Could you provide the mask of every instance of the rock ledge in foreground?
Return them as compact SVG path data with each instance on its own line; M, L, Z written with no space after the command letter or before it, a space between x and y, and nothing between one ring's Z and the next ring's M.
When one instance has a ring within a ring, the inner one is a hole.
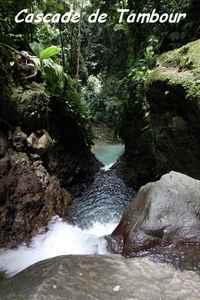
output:
M200 288L199 283L199 276L193 272L183 272L177 271L172 267L167 265L155 263L147 259L126 259L118 256L112 257L101 256L97 257L93 256L64 256L44 261L37 264L22 272L12 279L0 283L0 298L6 300L41 300L45 299L52 300L122 300L128 300L132 299L143 300L175 300L179 299L184 300L195 300L199 299Z

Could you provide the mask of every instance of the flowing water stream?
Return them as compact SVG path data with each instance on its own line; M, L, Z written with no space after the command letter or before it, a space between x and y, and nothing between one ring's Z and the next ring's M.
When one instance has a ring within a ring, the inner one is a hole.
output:
M74 200L68 216L69 222L67 222L58 218L54 218L49 225L48 231L35 237L32 241L29 247L22 245L17 249L3 251L0 255L0 270L5 270L10 277L31 265L39 261L61 255L94 254L102 255L108 253L104 236L112 233L115 228L118 224L124 210L127 206L130 199L134 193L132 189L126 187L122 180L117 177L114 170L109 170L123 152L125 147L120 144L112 145L104 143L105 144L97 144L94 150L97 158L106 166L96 175L96 179L87 192L81 197Z

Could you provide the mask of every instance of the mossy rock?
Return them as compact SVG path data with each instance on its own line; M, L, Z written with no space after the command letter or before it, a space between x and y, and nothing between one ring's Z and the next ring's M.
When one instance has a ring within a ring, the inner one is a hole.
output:
M49 103L49 98L45 91L44 85L34 83L24 87L20 86L12 89L12 93L9 101L11 105L15 111L17 120L22 127L26 127L30 129L30 130L34 130L40 128L45 128L48 121Z
M152 85L156 82L162 82L166 84L166 87L182 87L185 92L186 98L191 99L195 99L195 101L200 101L200 40L190 43L185 46L181 48L170 51L161 55L158 59L158 68L154 69L149 75L146 81L145 85L146 91L150 90ZM164 92L167 93L168 89Z
M178 49L173 50L168 52L161 55L158 60L161 66L168 67L172 66L176 67L180 67L184 69L189 69L193 70L199 68L200 68L200 39L196 41L192 42ZM185 61L185 66L184 64Z
M34 83L26 86L18 86L12 85L8 88L10 89L9 94L1 99L0 104L0 118L6 120L12 127L19 126L25 130L31 132L42 128L46 128L48 122L49 104L50 100L48 95L46 93L43 85Z
M172 170L186 174L195 178L200 179L200 135L199 137L200 128L200 39L181 48L162 54L158 59L158 66L149 75L145 83L145 103L147 103L147 110L145 113L149 115L146 120L147 124L145 128L139 128L136 135L134 123L136 118L132 113L132 128L128 129L129 135L126 139L128 161L128 165L131 165L133 170L132 184L137 186L153 180L157 179L164 174ZM184 65L183 61L191 63Z

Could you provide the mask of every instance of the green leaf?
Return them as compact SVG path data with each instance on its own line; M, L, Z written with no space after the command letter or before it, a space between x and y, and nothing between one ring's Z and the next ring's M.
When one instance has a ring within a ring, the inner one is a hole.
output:
M53 46L51 47L49 47L45 49L40 52L40 58L41 60L48 59L52 57L56 56L61 52L61 48Z
M56 63L50 58L51 59L46 59L42 60L43 71L44 69L43 75L49 90L54 94L58 90L62 89L64 82L65 74L62 66Z

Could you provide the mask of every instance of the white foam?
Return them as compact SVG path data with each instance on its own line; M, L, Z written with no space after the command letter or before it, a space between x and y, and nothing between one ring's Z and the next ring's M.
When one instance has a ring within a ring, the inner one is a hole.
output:
M104 166L105 167L100 168L104 171L107 172L113 167L116 162L116 161L112 163Z
M113 231L117 225L116 223L105 224L95 223L89 230L82 230L76 226L72 226L58 218L54 218L50 224L46 233L36 236L32 241L30 247L23 245L16 249L8 250L0 254L0 270L6 271L9 276L12 276L25 269L35 263L46 259L62 255L85 255L96 254L101 255L108 254L106 247L106 241L103 237L113 232Z

